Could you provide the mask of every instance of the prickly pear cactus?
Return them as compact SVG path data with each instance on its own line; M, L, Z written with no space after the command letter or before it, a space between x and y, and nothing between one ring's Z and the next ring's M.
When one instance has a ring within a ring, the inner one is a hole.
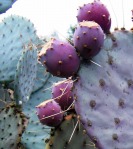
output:
M36 32L34 26L30 21L25 18L18 16L13 15L6 18L0 24L0 28L1 32L0 37L0 59L0 82L4 82L7 81L9 82L14 80L15 72L18 61L19 60L22 53L24 47L28 45L30 43L37 45L39 41L38 36L37 38Z
M74 89L75 107L77 114L80 115L81 121L88 134L95 143L99 149L133 149L133 133L132 129L133 123L133 111L132 109L133 105L132 101L133 93L133 49L133 33L130 31L116 31L111 34L107 36L104 42L104 46L98 55L93 58L93 61L99 64L99 65L94 64L89 61L82 61L80 69L78 73L79 78L75 85Z
M48 138L49 138L50 129L51 128L41 124L38 118L36 113L36 109L35 107L42 102L50 98L51 98L51 87L54 81L55 82L56 82L62 79L55 77L54 77L51 75L49 75L49 76L45 82L42 88L41 88L35 92L31 94L30 100L25 104L24 103L23 109L24 113L30 118L29 121L29 123L22 137L22 143L25 147L27 149L31 149L34 145L34 148L40 149L44 148L45 144L45 140Z
M37 71L37 50L35 46L33 45L28 45L24 50L22 55L18 63L16 72L15 81L15 88L14 86L15 97L17 101L18 104L20 102L18 101L27 102L25 101L29 100L31 92L32 92L36 77Z
M15 105L9 105L7 106L1 110L0 111L0 148L3 149L14 149L18 148L21 144L20 142L21 140L21 136L24 131L26 126L27 126L28 120L25 116L25 115L21 113Z
M8 9L12 7L12 5L17 1L15 0L0 0L0 14L5 13Z
M51 136L47 144L45 149L65 149L63 148L72 149L96 149L95 146L95 145L91 140L86 133L86 132L82 126L82 125L75 114L71 114L67 116L66 116L64 120L59 127L51 130Z

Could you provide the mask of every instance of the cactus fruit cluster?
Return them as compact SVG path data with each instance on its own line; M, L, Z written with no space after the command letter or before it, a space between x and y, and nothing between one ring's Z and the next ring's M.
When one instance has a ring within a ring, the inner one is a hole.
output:
M23 110L24 114L28 116L30 118L29 121L28 126L27 126L25 131L22 136L22 140L21 141L23 145L24 145L26 149L31 149L33 146L34 144L34 148L40 149L44 148L45 144L45 139L46 141L49 136L50 131L50 127L41 124L39 120L38 122L38 117L36 113L36 109L35 107L42 102L44 102L44 100L51 98L51 91L46 89L52 86L53 82L57 82L60 81L60 78L54 77L48 73L46 79L45 77L46 75L44 73L46 72L41 71L42 74L38 75L41 76L44 78L45 78L45 82L42 82L42 86L41 86L31 94L30 99L23 106ZM37 80L35 86L38 86L38 83ZM44 74L44 76L42 75Z
M81 22L85 20L86 21L94 21L99 24L105 33L108 33L110 31L111 23L111 19L110 14L108 10L104 4L99 0L95 0L91 3L85 4L81 7L79 7L78 12L77 18L78 22Z
M25 18L15 15L5 18L0 24L1 33L0 36L0 88L0 149L61 149L133 149L133 119L132 121L133 111L132 97L133 95L133 49L133 30L126 30L125 28L114 30L114 32L110 32L111 22L111 16L106 6L99 0L95 0L91 3L85 4L77 10L77 24L72 33L70 40L64 41L60 39L52 38L47 42L45 42L37 36L34 26L30 21ZM12 5L16 0L12 1L8 0L0 0L0 13L5 13Z

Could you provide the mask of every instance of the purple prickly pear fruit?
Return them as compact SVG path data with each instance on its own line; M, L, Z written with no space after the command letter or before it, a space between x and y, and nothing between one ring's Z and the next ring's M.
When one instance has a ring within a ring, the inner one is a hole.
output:
M46 126L54 127L60 124L63 119L63 114L61 110L61 108L58 103L53 100L54 99L50 99L48 100L43 102L36 107L37 109L37 115L40 121L43 125L48 125Z
M98 0L94 0L94 2L86 4L83 5L83 6L79 8L77 18L78 22L82 22L83 20L88 21L94 21L99 24L105 33L108 33L110 29L111 25L111 20L109 12L105 5L103 4Z
M77 71L79 67L80 61L80 59L76 52L76 49L70 44L66 42L55 39L52 39L44 46L39 55L39 58L42 64L45 64L46 67L48 72L49 72L55 76L61 77L65 77L67 78L75 74Z
M73 81L69 79L69 80L60 81L60 82L54 84L54 85L52 89L52 98L55 98L55 101L60 105L62 110L66 110L73 102L73 97L71 89L72 89L73 85Z
M74 33L73 39L74 43L74 45L77 49L77 50L83 58L87 59L91 58L99 53L100 50L103 45L104 39L104 35L103 31L99 25L95 22L91 21L82 21L84 22L80 22L78 27L77 28Z

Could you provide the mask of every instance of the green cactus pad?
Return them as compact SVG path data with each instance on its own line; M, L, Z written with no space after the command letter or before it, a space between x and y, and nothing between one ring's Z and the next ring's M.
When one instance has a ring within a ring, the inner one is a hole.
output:
M77 117L77 115L71 114L67 116L66 115L65 119L59 127L54 130L51 130L51 136L47 144L45 149L96 149L95 145L90 139L86 133L82 125L79 121ZM75 132L74 130L75 128ZM72 134L73 132L73 136Z
M20 144L21 138L21 136L24 131L26 126L27 126L28 121L24 114L19 111L15 106L16 105L11 105L6 107L0 111L0 149L17 149L21 143Z
M21 57L17 66L16 74L15 79L15 90L14 88L15 94L15 98L17 99L17 103L19 103L19 101L26 102L28 100L29 100L31 92L32 92L35 81L36 76L37 72L37 50L35 46L31 45L30 45L28 46L27 46L23 52L22 56Z
M40 40L39 40L35 30L34 26L30 21L25 18L18 16L13 15L6 18L0 23L0 32L1 30L0 39L0 78L0 82L10 82L14 80L15 72L18 61L19 60L23 50L25 46L29 44L29 43L33 43L35 45L39 44Z
M37 75L35 81L35 83L33 87L33 92L38 90L42 88L50 76L50 73L46 72L46 68L43 66L41 65L43 64L38 63L37 66Z

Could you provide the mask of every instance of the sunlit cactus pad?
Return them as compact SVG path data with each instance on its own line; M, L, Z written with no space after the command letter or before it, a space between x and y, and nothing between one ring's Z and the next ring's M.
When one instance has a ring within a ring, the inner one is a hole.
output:
M6 18L0 23L0 32L1 30L0 39L0 78L0 82L9 81L10 81L14 80L15 72L17 64L17 63L24 48L25 45L26 47L29 43L36 44L34 45L38 44L39 40L35 30L34 26L30 21L25 18L18 16L14 15Z
M105 40L103 48L97 56L93 58L93 61L97 63L97 65L88 61L88 62L83 61L78 73L79 79L75 84L74 95L75 100L76 98L75 106L77 114L79 114L82 122L88 134L96 144L99 149L133 149L133 133L132 129L133 125L133 104L132 100L133 96L133 33L129 31L116 31L110 35L109 34Z

